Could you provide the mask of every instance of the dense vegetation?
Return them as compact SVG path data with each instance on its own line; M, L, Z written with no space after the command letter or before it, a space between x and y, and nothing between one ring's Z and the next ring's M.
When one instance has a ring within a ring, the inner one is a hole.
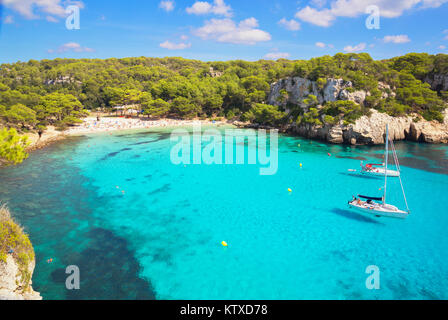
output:
M21 282L20 284L24 291L28 288L31 278L31 274L29 268L29 264L35 260L35 254L33 248L28 236L24 232L20 226L14 222L10 215L9 210L4 205L0 205L0 263L5 263L8 254L11 254L18 265L21 277Z
M22 62L0 65L0 121L21 131L34 130L44 130L49 124L61 128L74 124L87 114L85 110L110 109L117 105L138 106L143 115L156 118L169 116L182 118L215 117L239 118L265 124L276 125L294 121L318 124L335 122L341 120L352 122L371 108L394 115L417 113L428 120L442 120L442 113L447 93L434 91L422 80L434 73L448 73L448 55L431 55L414 53L384 61L375 61L367 54L339 54L307 60L292 61L288 60L247 62L238 60L226 62L204 62L179 58L132 58L99 60L93 59L62 59ZM307 108L291 107L288 115L279 107L266 105L271 83L290 76L299 76L316 81L320 88L326 85L326 78L341 78L353 83L351 90L365 90L371 92L362 106L348 102L338 102L319 107L312 95L299 102ZM387 84L388 88L379 88L379 82ZM385 99L384 93L396 92Z
M5 165L17 164L21 162L28 157L28 155L25 150L28 144L27 137L25 136L19 136L16 130L13 127L9 130L5 128L0 128L0 166Z

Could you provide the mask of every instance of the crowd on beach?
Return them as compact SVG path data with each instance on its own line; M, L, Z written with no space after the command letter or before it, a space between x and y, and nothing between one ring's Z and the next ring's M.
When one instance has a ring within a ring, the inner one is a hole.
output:
M84 119L83 123L69 129L64 133L69 134L82 134L100 132L104 132L120 130L153 128L158 127L166 127L192 125L197 125L205 123L222 123L218 121L187 120L164 119L158 120L150 120L138 118L110 117L91 117Z

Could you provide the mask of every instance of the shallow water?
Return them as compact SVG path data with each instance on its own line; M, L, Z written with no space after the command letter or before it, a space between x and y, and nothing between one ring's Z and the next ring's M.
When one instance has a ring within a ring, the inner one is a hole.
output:
M171 163L169 131L155 132L136 131L75 137L35 152L21 165L0 170L0 194L31 237L37 256L33 287L48 299L448 299L448 236L448 147L413 143L395 143L402 165L405 188L412 213L408 220L378 219L361 216L347 208L347 201L355 194L381 195L382 180L352 174L347 169L359 169L359 160L376 161L382 157L383 147L354 147L330 145L282 135L279 139L279 170L275 176L260 176L258 165L204 165L176 166ZM69 265L78 265L81 271L81 291L65 290L65 268ZM366 270L368 265L377 265L381 272L381 290L366 290ZM404 207L397 179L389 184L389 202ZM222 240L230 244L226 248L221 245ZM45 261L50 258L55 260L51 265Z

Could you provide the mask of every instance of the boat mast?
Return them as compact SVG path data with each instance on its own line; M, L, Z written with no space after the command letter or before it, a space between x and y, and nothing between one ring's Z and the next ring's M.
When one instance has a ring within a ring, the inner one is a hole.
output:
M383 204L386 204L387 183L388 164L389 143L389 127L387 123L386 128L386 139L385 158L385 182L384 189Z
M391 140L391 145L395 162L396 165L399 171L401 171L398 158L395 147L393 142ZM402 190L402 191L404 199L408 213L410 213L410 211L406 197L406 196L403 185L401 177L401 173L399 176L400 185Z

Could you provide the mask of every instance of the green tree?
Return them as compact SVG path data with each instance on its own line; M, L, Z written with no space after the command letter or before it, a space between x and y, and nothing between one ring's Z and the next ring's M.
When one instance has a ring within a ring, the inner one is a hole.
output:
M279 125L284 121L286 117L285 113L279 110L277 106L270 105L264 104L255 104L249 111L245 113L243 119L246 120L252 121L259 124L272 126Z
M171 107L169 103L159 98L159 99L149 101L142 104L143 112L143 114L148 116L149 117L153 117L158 118L166 116L169 112Z
M28 141L26 136L19 136L16 130L12 128L10 129L2 128L0 131L0 165L9 165L16 164L20 163L28 157L28 155L25 150L28 145Z
M36 123L36 112L33 110L21 104L17 104L12 106L9 110L3 112L3 116L7 121L9 123L15 125L19 125L23 127L28 126L34 126Z
M174 99L172 103L172 110L176 115L190 119L194 118L201 112L201 108L193 103L188 99L183 97L179 97L175 99Z

